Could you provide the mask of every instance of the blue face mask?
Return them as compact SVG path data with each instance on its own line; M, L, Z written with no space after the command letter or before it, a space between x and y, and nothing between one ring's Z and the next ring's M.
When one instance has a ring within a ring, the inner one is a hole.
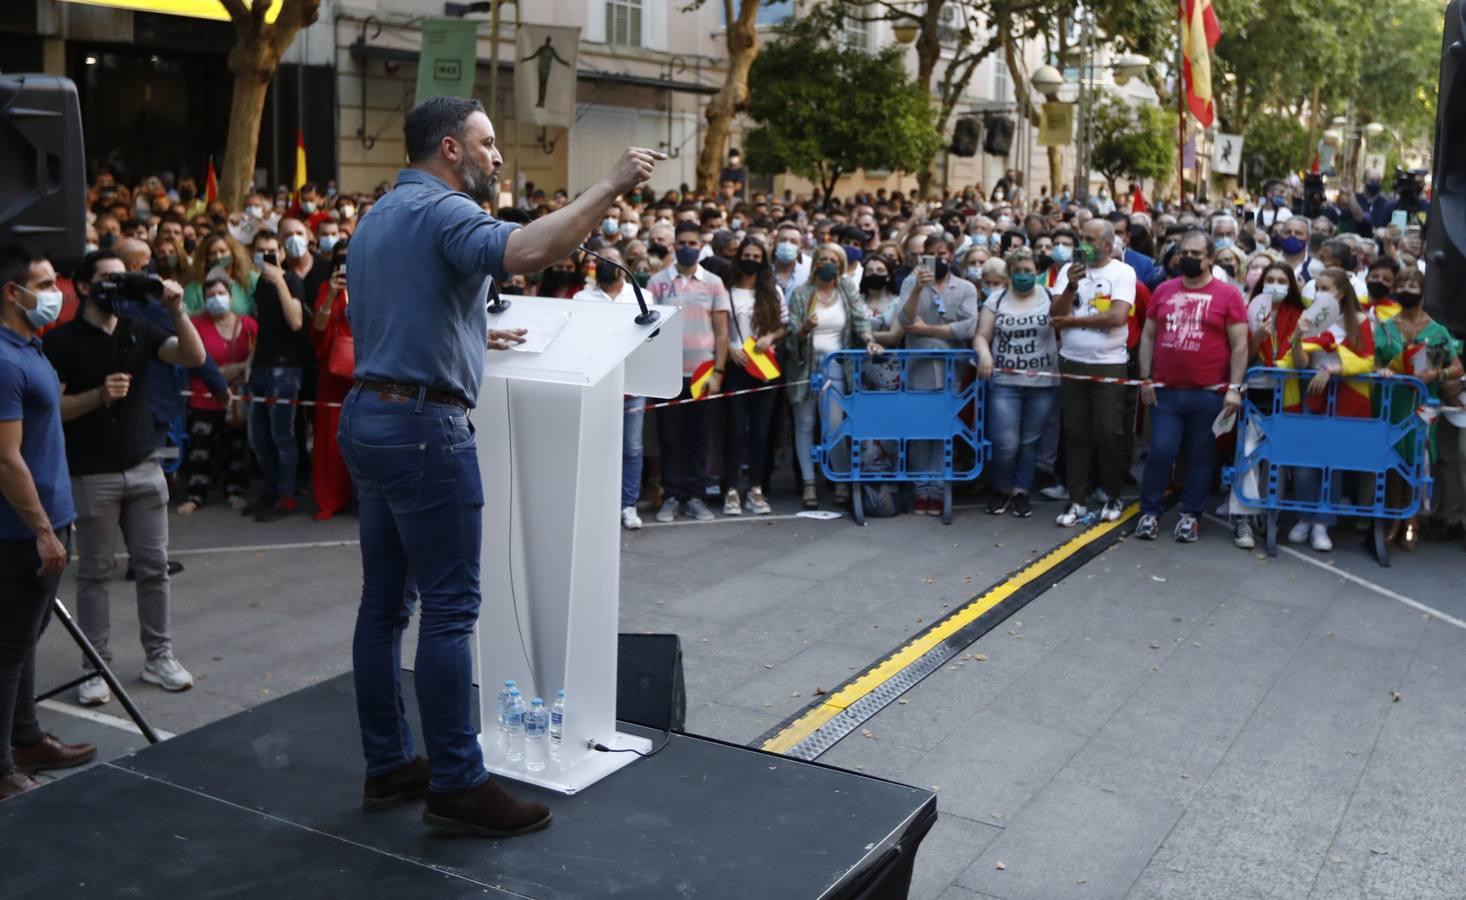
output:
M1225 237L1215 239L1214 247L1217 252L1235 246L1235 241L1231 238Z
M982 266L971 266L966 269L967 277L975 282L979 282L979 288L982 293L986 294L987 290L986 286L981 284L982 270Z
M797 260L799 253L799 246L796 242L785 241L777 244L775 251L775 257L777 261L783 264L788 264Z
M974 234L970 236L969 243L969 247L988 247L991 241L989 235L983 234Z
M338 237L334 235L326 235L318 238L318 243L320 250L324 253L329 253L336 245L338 241Z
M1067 264L1073 259L1073 248L1068 245L1055 244L1052 250L1051 255L1054 261L1061 264Z
M694 247L678 246L675 251L675 255L678 266L685 269L690 268L698 263L701 251L700 248Z
M602 228L602 232L608 236L616 236L619 232L620 226L619 219L612 217L608 217L603 220Z
M1284 238L1281 242L1281 249L1286 255L1291 256L1301 253L1307 248L1307 241L1301 238L1294 236L1290 236Z
M63 295L60 290L40 291L31 291L22 286L22 290L36 298L37 304L36 309L21 308L27 320L33 328L39 329L54 323L59 317L63 303Z
M823 282L833 282L839 273L835 265L827 262L817 267L814 273L816 278Z
M864 251L860 248L856 246L845 246L844 249L846 253L848 261L853 264L859 263L863 259Z

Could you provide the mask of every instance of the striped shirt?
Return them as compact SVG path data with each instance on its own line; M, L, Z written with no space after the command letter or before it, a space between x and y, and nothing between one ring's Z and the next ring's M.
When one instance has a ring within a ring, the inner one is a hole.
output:
M679 272L674 265L670 265L652 277L647 286L656 304L679 307L683 323L683 376L690 378L701 364L714 359L715 343L713 316L716 312L732 313L728 293L721 279L699 266L688 277Z

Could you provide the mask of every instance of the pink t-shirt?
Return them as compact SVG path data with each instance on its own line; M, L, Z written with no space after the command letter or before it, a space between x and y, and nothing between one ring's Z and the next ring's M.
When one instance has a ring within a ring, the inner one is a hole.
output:
M237 330L232 340L226 339L220 335L211 316L202 313L192 319L209 357L219 366L244 362L249 358L258 337L258 325L253 317L236 314ZM200 378L193 376L191 382L192 395L189 399L189 406L194 409L218 411L224 408L223 404L214 399L208 388Z
M1146 314L1156 325L1156 338L1152 369L1153 380L1163 384L1181 387L1200 387L1226 383L1229 377L1230 345L1227 333L1228 325L1247 322L1246 306L1237 287L1214 278L1203 288L1187 289L1178 277L1158 286Z

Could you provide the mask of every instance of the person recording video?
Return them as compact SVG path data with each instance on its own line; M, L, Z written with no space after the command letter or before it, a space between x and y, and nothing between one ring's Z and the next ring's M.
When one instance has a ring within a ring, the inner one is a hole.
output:
M116 566L117 534L122 532L135 578L141 639L146 656L141 679L171 692L191 688L194 678L175 658L169 622L170 586L168 567L167 483L158 461L149 399L154 359L173 366L196 367L206 360L205 348L184 306L182 285L140 273L127 274L122 260L115 252L100 250L87 255L75 280L82 314L45 335L43 348L62 385L61 413L72 492L80 511L76 524L78 623L103 659L111 662L108 583ZM122 303L160 303L169 311L175 335L141 319L117 315ZM96 674L78 688L78 702L90 707L110 702L111 692Z

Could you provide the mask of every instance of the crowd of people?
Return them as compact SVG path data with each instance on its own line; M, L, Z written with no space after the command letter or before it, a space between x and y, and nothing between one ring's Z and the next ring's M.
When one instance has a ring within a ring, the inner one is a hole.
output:
M1031 517L1036 499L1053 501L1061 528L1121 518L1121 498L1141 458L1139 538L1155 539L1169 488L1182 486L1176 540L1194 542L1216 479L1218 431L1250 391L1264 405L1276 383L1246 376L1253 365L1312 371L1305 379L1281 378L1288 410L1368 416L1379 399L1350 375L1411 373L1448 405L1458 402L1462 371L1458 341L1423 310L1423 234L1417 199L1391 197L1377 171L1330 203L1295 178L1269 180L1260 196L1146 206L1141 195L1029 196L1017 174L935 200L884 190L825 200L753 190L735 157L716 195L640 188L622 196L579 251L534 275L505 278L503 293L635 304L637 291L682 311L682 399L708 398L649 411L646 398L626 397L621 525L638 530L646 508L661 522L714 519L710 496L725 516L770 515L777 476L786 470L805 509L850 502L847 482L823 491L815 456L825 413L810 382L835 351L975 350L971 376L989 381L984 421L993 452L984 476L988 514ZM128 185L103 170L89 190L85 261L70 274L16 247L4 252L0 384L0 544L30 541L48 509L48 529L75 523L75 546L38 544L45 578L60 577L54 561L76 553L80 626L108 660L108 587L122 534L137 595L147 681L174 691L193 683L173 652L169 626L168 508L184 517L219 502L262 524L300 513L306 497L317 520L351 509L354 487L336 439L341 403L353 385L353 340L346 272L353 231L389 188L346 194L333 185L249 192L237 210L204 198L194 180L163 175ZM1442 418L1409 453L1428 456L1439 484L1431 516L1397 522L1390 537L1408 549L1419 537L1460 538L1466 518L1466 430ZM47 451L68 464L75 507L50 511L48 496L13 496L21 439L7 428L54 390L64 446ZM911 513L942 514L941 445L920 440L909 447ZM941 387L939 366L865 366L869 389ZM571 202L528 185L517 202L483 206L499 219L525 224ZM31 711L11 737L16 761L35 746L69 763L83 752L39 733ZM1303 500L1373 492L1371 485L1322 483L1315 469L1292 472L1288 489ZM1237 546L1254 546L1255 513L1236 489L1227 501ZM1301 516L1287 537L1329 551L1332 518ZM83 705L108 702L108 685L94 676L78 689ZM30 696L34 661L5 676Z

